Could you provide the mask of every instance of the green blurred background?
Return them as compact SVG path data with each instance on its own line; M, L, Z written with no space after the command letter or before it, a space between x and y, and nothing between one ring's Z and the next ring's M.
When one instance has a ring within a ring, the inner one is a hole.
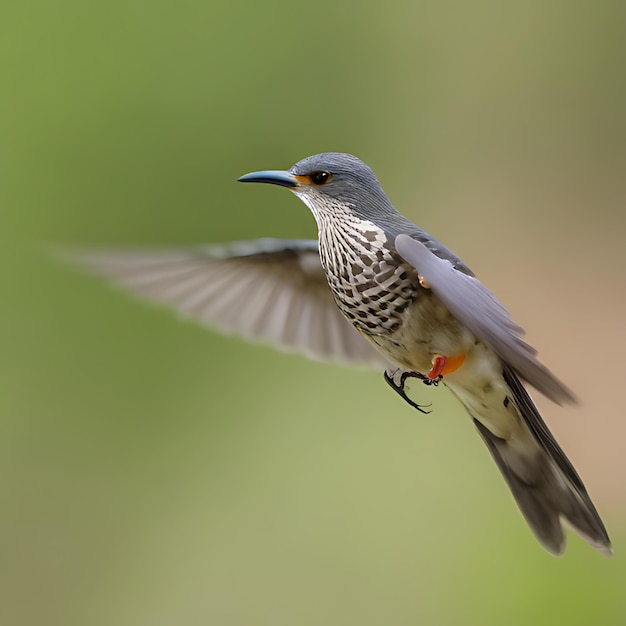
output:
M626 624L626 424L623 407L625 329L626 4L617 1L403 2L318 3L136 0L34 2L0 4L0 273L3 297L0 312L0 624L7 625L317 625ZM510 307L547 363L580 395L580 407L563 409L539 400L548 421L586 481L614 540L616 555L607 561L574 536L563 559L547 556L533 539L468 418L444 389L420 391L436 410L427 417L413 411L386 388L380 373L345 370L226 338L131 299L45 256L48 243L183 244L270 236L313 237L316 229L307 209L285 190L235 184L238 176L253 169L284 168L308 154L330 150L353 152L373 167L397 207L456 251Z

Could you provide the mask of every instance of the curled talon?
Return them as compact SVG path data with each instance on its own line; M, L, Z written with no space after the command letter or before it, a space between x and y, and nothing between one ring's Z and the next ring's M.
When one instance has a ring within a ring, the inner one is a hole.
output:
M424 408L432 405L420 405L413 401L406 395L405 388L406 378L419 378L426 384L437 384L439 381L432 381L428 379L421 373L409 371L404 371L400 376L399 382L396 382L395 377L399 370L392 371L390 375L389 370L384 372L384 378L391 388L395 391L412 407L416 409L423 414L429 414L432 412Z

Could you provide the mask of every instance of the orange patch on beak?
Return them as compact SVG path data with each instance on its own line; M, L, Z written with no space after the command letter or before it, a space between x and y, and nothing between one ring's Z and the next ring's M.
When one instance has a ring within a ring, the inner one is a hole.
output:
M294 175L295 179L302 184L309 185L311 184L311 180L310 176L306 175Z

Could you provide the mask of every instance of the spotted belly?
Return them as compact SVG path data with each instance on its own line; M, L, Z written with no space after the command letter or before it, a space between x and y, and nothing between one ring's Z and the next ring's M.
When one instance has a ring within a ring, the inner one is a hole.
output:
M433 292L420 286L416 270L390 253L389 257L359 265L359 271L327 272L327 278L337 306L358 331L389 359L403 368L425 373L431 369L433 357L438 354L448 356L458 355L470 349L474 342L474 337L459 324Z
M403 259L396 251L393 243L381 229L372 223L361 220L353 220L351 216L343 215L341 220L326 215L318 221L320 228L319 246L321 262L337 306L358 331L389 359L403 368L425 373L431 369L433 356L439 354L449 356L461 353L472 341L433 292L420 284L417 270Z
M422 290L407 308L402 318L402 323L390 337L377 336L369 337L371 341L391 360L405 369L425 373L429 372L437 355L452 357L469 354L474 348L476 339L471 332L457 322L442 302L430 290Z
M383 242L377 240L378 233L365 231L359 246L347 247L335 244L331 249L320 242L320 254L330 288L337 305L346 318L365 336L388 336L393 334L402 326L403 316L420 289L417 272Z

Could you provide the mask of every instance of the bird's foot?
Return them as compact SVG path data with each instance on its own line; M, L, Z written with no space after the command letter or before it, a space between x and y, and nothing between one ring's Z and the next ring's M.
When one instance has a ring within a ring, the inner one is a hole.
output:
M439 380L430 379L422 374L414 371L404 371L400 369L392 370L387 369L384 374L385 380L393 390L397 392L408 404L423 414L428 414L432 412L424 409L429 405L419 405L408 397L405 391L405 386L407 378L417 378L421 380L426 384L431 385L437 385Z

